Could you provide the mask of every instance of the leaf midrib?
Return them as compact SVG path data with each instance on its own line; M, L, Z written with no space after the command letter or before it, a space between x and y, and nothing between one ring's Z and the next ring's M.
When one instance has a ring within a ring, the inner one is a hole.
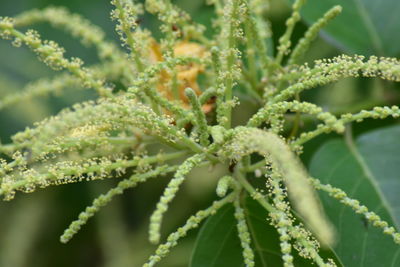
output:
M390 217L390 218L397 229L399 229L399 227L398 223L393 214L393 211L382 191L379 185L377 178L376 178L371 170L366 163L365 159L359 151L357 147L354 142L352 137L346 137L345 139L345 143L349 150L351 154L352 154L359 165L365 177L371 184L375 190L381 202L383 207L387 210Z
M373 46L378 53L382 55L383 53L383 46L381 40L377 31L368 13L365 8L364 4L359 0L354 0L354 2L357 7L357 9L361 19L364 23L365 27L371 38L371 39Z
M247 221L251 235L252 236L254 241L253 243L256 248L256 250L263 265L264 266L268 266L267 262L266 261L262 252L262 249L257 236L254 229L253 223L251 219L247 220ZM248 211L247 211L248 215L248 217L251 217L253 215ZM254 215L253 217L256 219L257 219ZM247 210L247 206L246 209Z
M229 238L230 235L235 226L236 225L232 224L230 229L227 233L223 240L222 240L221 244L225 244ZM215 264L215 263L219 257L216 257L221 254L221 252L224 246L220 246L220 248L219 248L217 253L215 254L216 256L213 260L211 265L209 266L214 266ZM223 215L227 213L228 211L228 209L223 212L225 213L221 215L220 219L220 221L222 217L223 219Z

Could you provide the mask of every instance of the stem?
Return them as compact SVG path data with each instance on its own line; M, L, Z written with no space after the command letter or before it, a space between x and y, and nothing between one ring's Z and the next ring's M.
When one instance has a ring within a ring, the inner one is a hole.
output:
M246 177L242 174L243 169L235 171L235 175L238 181L242 186L249 194L251 196L253 196L257 194L258 193L254 187L247 181ZM269 212L274 212L275 210L275 208L270 205L265 199L264 197L254 197L256 198L252 198L255 200Z
M345 130L344 138L345 136L345 141L350 148L354 148L355 147L353 139L352 125L351 124L347 124Z
M121 5L120 0L116 0L115 2L114 0L115 6L119 12L119 17L122 29L125 34L126 38L126 42L129 47L131 50L131 55L132 53L137 68L139 73L143 72L144 70L144 66L142 62L136 47L136 43L132 36L131 27L132 26L128 24L124 7Z
M167 239L167 242L159 246L156 251L154 255L150 256L150 257L147 263L142 266L145 267L152 267L169 253L170 249L174 247L178 244L178 240L182 237L186 236L189 230L197 228L203 220L210 216L214 214L223 206L233 201L236 197L236 193L234 192L220 200L212 202L214 203L208 208L203 210L198 211L196 214L191 216L183 226L179 227L177 232L170 234Z
M296 111L294 123L293 121L293 127L288 139L290 140L291 138L295 137L298 131L301 117L300 112L301 111ZM300 97L299 93L296 93L295 98L296 101L300 102Z
M181 99L179 89L179 82L177 76L177 72L176 68L173 68L172 81L172 93L175 100L180 101Z
M242 186L249 194L251 196L256 196L258 193L254 187L249 183L242 173L243 169L239 170L241 171L237 171L236 170L235 175L238 181ZM277 209L272 206L272 205L266 201L265 197L253 197L254 201L255 200L270 213L278 212L277 211ZM291 232L294 232L294 226L289 226L289 235L290 233L292 239L294 239L305 247L310 247L310 245L307 240L308 239L299 238L295 236L292 236ZM317 264L319 266L326 266L323 259L320 256L315 250L313 254L313 259Z
M250 18L245 19L245 26L246 38L247 42L246 43L247 49L246 49L249 73L250 82L254 90L256 90L257 80L258 77L256 60L255 55L255 50L254 37L253 39L250 33L251 33L251 27L250 22L251 24ZM250 14L247 15L250 16Z
M203 146L207 146L209 143L209 135L207 127L207 121L205 115L201 109L201 105L197 96L195 92L190 88L186 88L185 93L192 107L195 117L195 121L198 127L198 129L200 136L200 144Z
M242 75L244 80L248 82L249 83L245 83L242 81L238 81L239 84L243 84L246 88L248 90L246 90L260 105L263 104L261 100L262 96L260 94L257 89L258 88L257 81L253 80L251 73L244 68L242 68Z
M207 89L198 97L199 99L200 104L202 105L206 104L207 101L211 98L215 96L216 94L217 93L215 88L213 87L211 87Z
M235 31L236 30L233 22L232 22L237 14L238 4L239 0L232 0L232 5L231 22L229 31L228 44L228 50L227 67L227 71L229 74L227 77L225 87L225 102L226 106L225 113L226 120L223 126L227 129L231 128L231 115L232 107L231 102L233 98L233 70L235 62L235 48L236 44Z
M166 161L179 158L187 154L188 154L187 150L166 154L151 156L146 158L136 159L130 160L123 163L117 162L111 164L105 168L105 167L101 165L97 165L89 166L84 172L78 173L74 169L66 170L63 174L63 176L67 176L80 175L84 173L95 173L101 171L109 171L120 168L127 168L137 166L139 163L144 164L151 164L159 162ZM35 183L31 180L19 180L13 184L9 190L17 190L20 188L25 186L30 183ZM35 177L39 180L47 180L51 181L55 178L59 177L51 173L46 173ZM4 190L0 190L0 196L5 194Z
M265 160L260 160L259 162L252 164L245 168L243 168L243 171L248 172L254 172L256 170L261 168L265 166Z
M281 65L283 57L289 50L290 44L291 44L290 40L295 26L300 19L300 16L299 11L301 7L305 2L305 0L296 0L292 7L293 11L291 17L287 19L286 24L286 29L285 33L281 36L279 40L278 53L275 61L277 65Z

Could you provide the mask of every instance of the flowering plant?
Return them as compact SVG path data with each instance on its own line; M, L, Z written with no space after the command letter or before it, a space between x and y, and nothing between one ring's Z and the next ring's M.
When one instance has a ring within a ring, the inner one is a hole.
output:
M153 266L165 257L181 238L224 206L233 204L238 236L242 249L243 261L246 266L257 266L252 243L256 237L251 235L243 204L248 195L265 209L265 223L275 227L279 235L282 265L294 266L294 252L319 266L336 266L335 259L325 258L320 253L320 246L329 247L335 244L335 230L325 215L315 190L320 190L352 209L392 238L395 243L400 244L400 235L396 229L358 201L347 196L344 191L309 176L299 157L305 143L322 134L333 132L350 135L349 124L369 118L380 119L400 116L400 109L395 106L342 114L338 117L315 104L300 100L300 93L306 90L335 82L348 77L377 77L390 81L400 82L400 62L393 58L350 56L342 55L334 58L317 60L312 66L298 64L321 29L341 12L341 7L335 5L307 30L304 36L292 48L291 37L295 26L301 17L299 12L305 0L296 0L292 7L292 13L286 22L286 29L278 43L275 56L271 56L265 40L271 37L270 25L263 18L264 6L262 1L250 0L209 1L215 8L216 17L213 24L217 30L212 39L205 35L205 27L193 21L187 13L167 0L147 0L144 5L127 0L112 0L113 10L111 14L124 49L105 39L102 30L82 18L63 9L54 7L26 12L14 18L4 17L0 18L0 36L11 41L14 46L26 45L37 54L38 58L54 70L67 72L48 80L42 80L30 85L21 93L4 96L0 102L1 108L29 98L52 93L72 85L96 90L98 99L77 104L13 136L11 144L1 144L0 195L10 201L18 191L29 193L49 186L115 177L123 177L117 186L95 199L62 234L60 242L67 243L97 211L126 190L154 178L174 173L150 218L149 239L153 244L161 243L160 231L164 215L188 173L196 167L222 165L228 173L219 178L216 190L218 197L209 207L192 215L184 225L168 236L143 266ZM85 66L80 58L66 58L64 49L53 41L43 40L34 29L23 32L18 29L44 20L70 33L84 44L95 48L103 63L93 66ZM258 103L259 109L250 117L245 125L235 126L232 110L242 102L235 93L239 88ZM156 40L149 31L140 25L140 17L145 11L156 15L161 22L162 40ZM307 114L321 121L315 129L298 133L301 114ZM288 111L296 114L290 134L284 131ZM255 185L252 180L253 175L265 177L264 186Z

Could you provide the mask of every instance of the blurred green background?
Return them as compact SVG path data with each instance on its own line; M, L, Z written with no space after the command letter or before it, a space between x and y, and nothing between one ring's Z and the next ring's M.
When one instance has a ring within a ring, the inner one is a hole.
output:
M140 266L156 248L147 241L147 228L149 216L153 210L168 179L162 178L141 185L117 198L108 206L102 209L80 232L70 243L64 245L59 242L59 236L69 224L92 200L96 196L116 184L116 180L108 180L73 184L39 190L33 194L18 194L15 200L10 202L0 202L0 267L47 266L68 266L113 267ZM337 84L328 86L322 90L312 90L306 93L304 98L337 112L355 108L355 103L365 105L384 102L398 102L398 91L395 85L368 79L347 79ZM10 135L74 103L93 98L94 94L89 91L66 90L64 94L54 97L38 98L0 111L0 137L3 143L8 143ZM43 77L50 77L56 74L36 59L35 55L25 48L13 48L8 41L0 40L0 97L21 89L25 84ZM0 16L13 16L29 9L51 6L65 6L71 11L82 15L105 30L109 39L117 40L113 22L108 18L111 8L109 1L79 0L0 0ZM183 223L189 215L198 209L206 207L215 197L214 189L216 180L204 175L204 170L198 169L193 172L173 203L167 215L163 230L164 236ZM57 41L66 49L68 57L75 56L81 57L87 64L95 64L98 60L94 51L81 46L77 40L45 24L34 25L44 38ZM159 266L187 267L197 231L192 231ZM192 15L194 20L208 25L208 34L212 36L211 20L213 16L213 9L200 0L180 0L175 2ZM275 44L284 29L284 22L290 11L289 6L285 1L273 1L270 10L266 15L272 22L273 38ZM313 45L305 60L309 62L322 57L331 57L343 53L320 38ZM247 119L249 114L257 107L252 103L244 100L236 111L237 125ZM312 142L306 148L303 157L306 164L315 148L330 136L325 136ZM391 123L391 119L383 122L371 122L357 126L356 133ZM155 36L159 36L156 18L147 15L142 24L154 31ZM299 39L306 29L306 24L300 23L295 30L294 40ZM216 175L222 170L215 169L212 173ZM313 123L302 127L313 127ZM390 88L383 90L388 84Z

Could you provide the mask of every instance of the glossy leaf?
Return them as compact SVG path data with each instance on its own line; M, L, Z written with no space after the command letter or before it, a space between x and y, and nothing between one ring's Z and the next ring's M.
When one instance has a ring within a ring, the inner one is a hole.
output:
M358 200L398 229L398 225L400 221L400 193L400 159L398 155L400 148L399 138L400 134L400 126L377 130L360 136L353 144L340 140L332 140L323 145L316 153L311 161L310 168L310 174L321 180L322 183L328 183L345 191L350 197ZM338 231L338 244L333 248L345 266L400 266L400 246L395 244L390 236L383 234L381 230L374 227L367 222L362 215L354 213L350 208L346 207L325 193L321 192L321 199L326 212Z
M190 267L240 267L244 266L241 247L236 228L236 220L234 217L234 209L232 205L227 205L217 212L214 216L210 217L200 230L192 256ZM260 267L277 267L282 266L279 237L275 229L268 223L266 211L254 200L248 198L245 203L244 207L247 221L252 241L252 246L255 253L255 266ZM306 261L295 254L295 262L296 266L315 266L310 261ZM321 254L325 257L336 257L330 252L325 251Z
M400 10L400 1L396 0L308 0L301 12L307 22L311 24L319 19L327 10L336 5L341 5L343 9L342 13L325 27L324 32L325 37L347 52L366 55L397 56L400 54L400 47L398 44L400 41L400 36L398 33L400 30L400 22L399 18Z

